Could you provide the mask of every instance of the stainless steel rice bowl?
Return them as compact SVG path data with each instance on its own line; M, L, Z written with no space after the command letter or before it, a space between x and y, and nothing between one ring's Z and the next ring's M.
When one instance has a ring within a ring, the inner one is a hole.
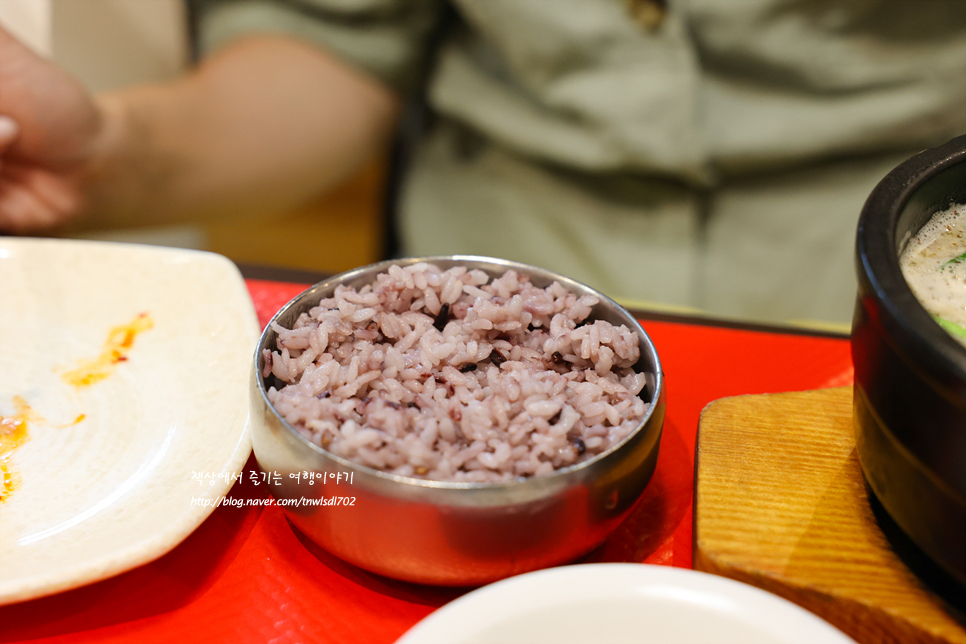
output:
M289 519L303 533L331 553L356 566L389 577L420 583L455 586L479 585L517 574L570 561L598 546L626 516L649 482L656 464L665 410L665 387L660 362L652 342L631 314L607 297L583 285L545 270L504 260L469 256L447 256L387 261L345 273L311 287L280 310L263 333L255 354L252 385L252 428L254 453L260 467L277 485L268 486ZM444 269L455 266L482 270L494 278L511 269L528 276L535 286L544 287L555 281L578 295L595 295L599 300L590 317L629 327L637 336L641 356L634 369L648 375L641 396L650 404L640 424L623 442L594 457L546 475L497 483L438 481L392 474L354 463L321 448L287 422L269 401L264 349L276 349L277 327L290 328L299 316L333 293L337 285L362 286L393 264L404 266L426 261Z

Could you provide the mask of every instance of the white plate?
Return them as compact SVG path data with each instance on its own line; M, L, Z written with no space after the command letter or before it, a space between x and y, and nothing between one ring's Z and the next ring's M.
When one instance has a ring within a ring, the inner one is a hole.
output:
M0 506L0 604L38 597L106 578L157 558L176 546L213 511L212 501L225 494L247 460L252 445L248 425L248 374L260 327L240 272L226 258L209 253L137 245L79 241L0 238L0 416L26 418L29 439L7 456L7 468L22 481ZM104 350L111 329L130 324L143 313L153 326L135 333L125 360L112 365L105 379L85 385L68 384L64 374L79 366L85 371Z
M544 642L556 644L687 643L856 644L852 640L815 615L782 598L749 585L717 576L685 569L639 564L584 564L544 570L515 577L480 588L442 607L407 632L396 644L506 644Z

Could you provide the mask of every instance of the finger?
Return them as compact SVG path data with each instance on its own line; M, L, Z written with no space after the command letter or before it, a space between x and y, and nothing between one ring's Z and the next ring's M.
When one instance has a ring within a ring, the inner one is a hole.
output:
M24 233L49 228L56 224L60 218L56 209L33 194L20 186L9 186L0 186L0 230L17 233Z
M77 211L80 206L79 194L75 186L66 178L60 175L42 170L30 168L8 167L7 176L13 185L20 185L39 199L49 205L52 209L61 213L61 218L67 218Z
M18 123L13 119L11 117L0 115L0 151L9 146L18 136L20 129Z

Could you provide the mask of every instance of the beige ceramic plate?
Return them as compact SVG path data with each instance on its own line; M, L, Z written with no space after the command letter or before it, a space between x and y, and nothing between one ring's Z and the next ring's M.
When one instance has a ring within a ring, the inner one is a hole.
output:
M240 273L226 258L208 253L125 244L74 241L0 238L0 414L6 419L0 430L0 457L6 477L6 498L0 505L0 604L38 597L106 578L157 558L176 546L212 512L212 501L224 495L249 456L251 444L248 423L248 376L259 324Z

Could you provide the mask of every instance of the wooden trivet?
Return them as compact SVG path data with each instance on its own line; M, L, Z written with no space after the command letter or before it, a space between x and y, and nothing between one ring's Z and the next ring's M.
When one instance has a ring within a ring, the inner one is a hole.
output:
M860 643L907 643L966 644L966 629L949 608L918 579L896 553L874 517L856 453L852 422L852 388L846 387L813 391L741 396L716 400L704 409L699 424L696 455L693 564L696 569L740 580L783 596L824 618Z

